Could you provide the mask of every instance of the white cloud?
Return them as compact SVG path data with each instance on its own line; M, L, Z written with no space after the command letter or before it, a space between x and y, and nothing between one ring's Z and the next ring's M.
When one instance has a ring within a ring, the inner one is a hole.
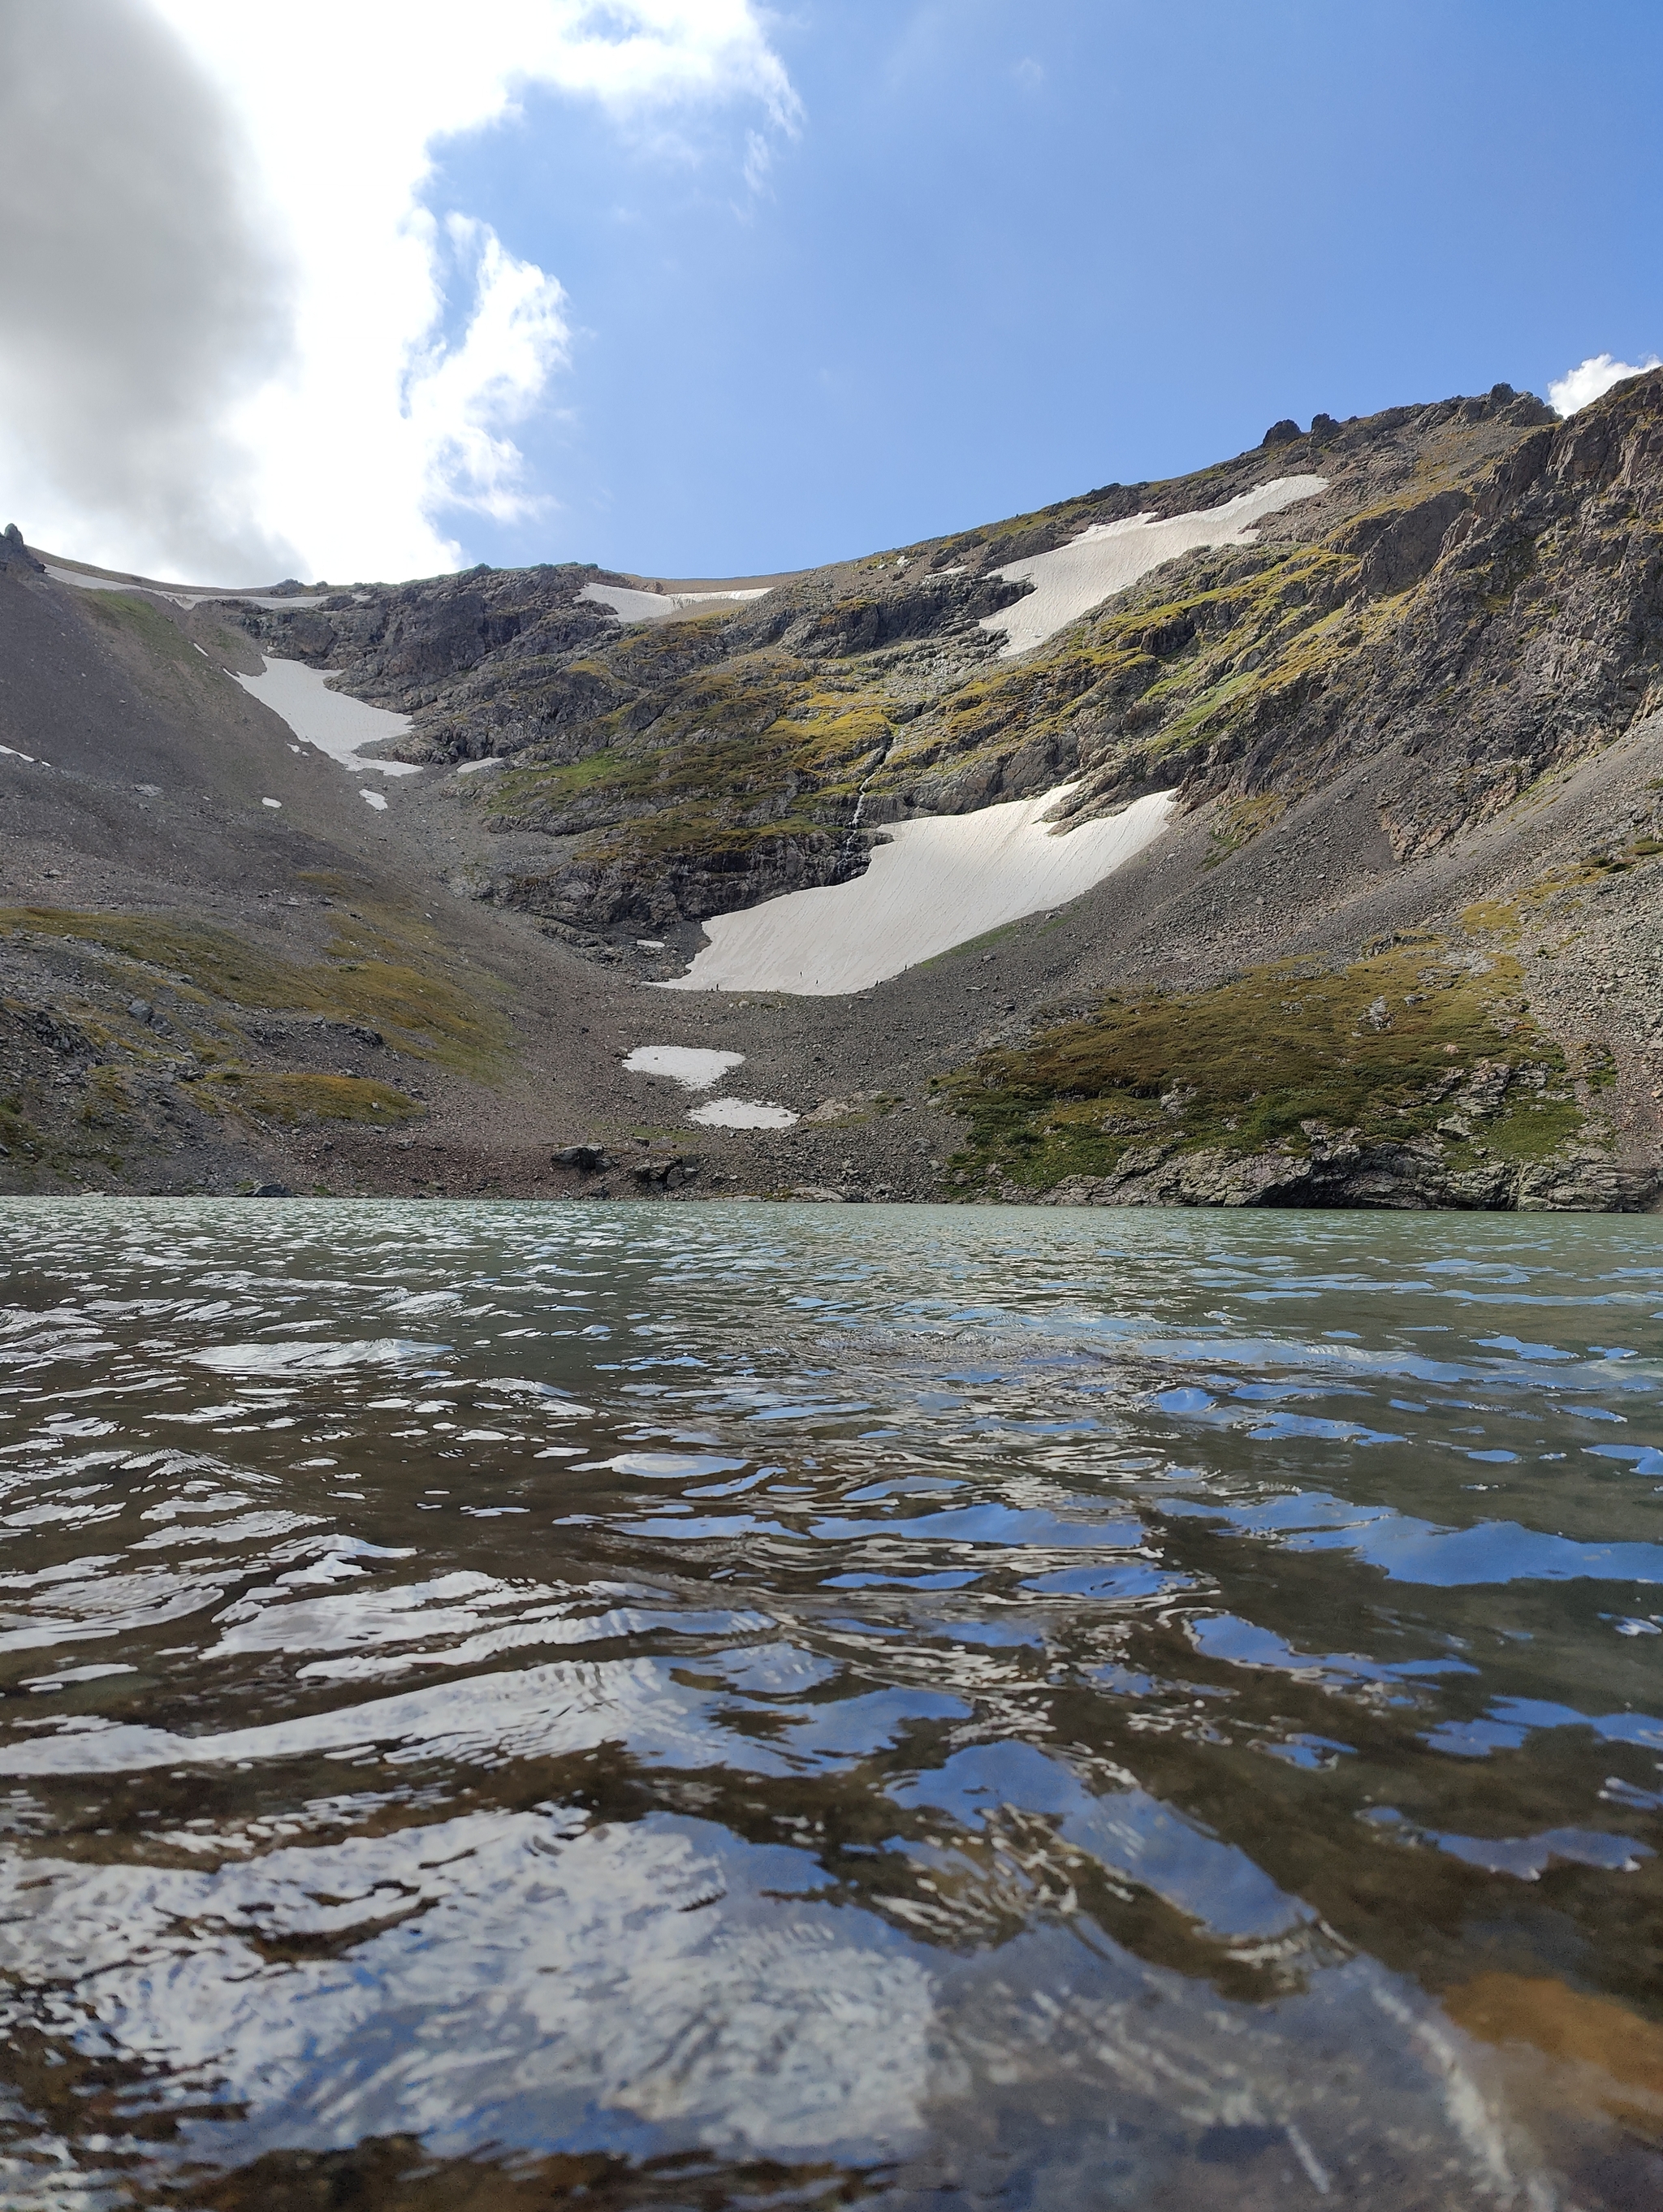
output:
M134 560L226 581L280 574L298 556L256 518L252 457L228 428L235 407L285 356L291 279L239 137L213 92L160 21L129 0L54 0L50 7L0 4L0 501L36 543L118 566Z
M285 0L280 38L261 13L210 0L154 0L226 91L288 220L301 276L295 371L249 408L241 428L265 462L261 509L307 547L310 568L333 577L426 573L455 564L460 550L442 531L446 507L472 507L501 520L527 510L521 458L509 430L536 409L568 346L563 293L554 276L508 253L489 226L468 216L435 222L421 203L438 141L510 118L525 88L544 86L598 102L622 125L672 129L679 110L733 103L761 107L773 129L795 128L798 100L749 0L627 0L603 9L585 0L476 0L464 11L445 0ZM460 337L444 333L464 307Z
M229 307L219 304L211 374L198 374L164 453L130 383L127 441L190 489L190 497L105 495L86 471L0 477L41 496L25 526L62 550L125 566L223 568L279 553L304 575L343 580L436 572L462 557L445 521L458 508L509 520L539 506L513 429L547 402L550 380L568 361L568 301L555 276L515 255L470 210L427 205L441 142L516 118L525 91L546 88L598 104L619 126L673 148L688 114L731 106L747 112L731 158L756 184L766 173L767 137L796 130L801 106L751 0L286 0L279 15L220 0L58 0L19 17L124 27L171 57L196 100L197 138L219 131L218 170L238 179L238 203L203 161L182 165L195 199L171 209L170 265L194 263L200 293L209 253L243 272ZM123 227L118 174L76 232L54 241L60 264L92 252L100 219ZM123 325L106 316L88 343L119 356ZM12 405L21 448L30 443L28 420ZM242 297L252 283L265 323ZM293 272L286 296L270 272Z
M1618 361L1607 352L1587 358L1548 386L1549 401L1561 416L1569 416L1601 396L1621 380L1663 365L1654 354L1638 366Z
M423 462L424 505L458 504L505 522L536 512L543 502L520 491L521 456L504 430L533 411L552 374L568 357L564 292L559 283L535 265L509 255L489 225L452 213L444 226L458 260L473 263L472 312L460 343L447 347L438 343L416 360L410 376L404 408L414 444Z

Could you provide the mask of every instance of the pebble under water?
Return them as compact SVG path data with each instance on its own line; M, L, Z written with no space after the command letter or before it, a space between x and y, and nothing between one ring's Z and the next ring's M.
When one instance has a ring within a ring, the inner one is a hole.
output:
M20 2208L1626 2208L1663 2203L1663 1237L1653 1219L683 1206L87 1200L0 1204L0 2202Z

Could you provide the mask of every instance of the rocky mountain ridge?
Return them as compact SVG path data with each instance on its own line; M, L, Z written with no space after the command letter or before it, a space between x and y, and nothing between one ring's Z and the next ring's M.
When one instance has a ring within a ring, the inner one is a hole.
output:
M670 623L618 627L581 588L623 578L573 569L484 574L334 599L317 611L245 610L238 617L261 648L338 670L342 689L416 716L410 759L501 759L513 773L468 795L489 824L561 841L548 868L505 868L493 895L585 929L665 928L859 871L865 832L916 812L962 811L1085 775L1077 812L1118 803L1205 748L1211 776L1238 757L1244 787L1255 775L1245 731L1283 718L1312 660L1344 658L1329 618L1350 603L1401 594L1432 567L1441 537L1504 458L1553 419L1539 402L1501 386L1489 395L1278 435L1235 461L1160 485L1110 486L1025 518L788 580L751 605ZM1032 587L1000 580L998 570L1105 524L1216 507L1268 480L1320 463L1328 489L1301 510L1298 542L1169 563L1162 580L1008 666L982 623ZM1252 701L1231 702L1253 669ZM1174 596L1174 569L1195 587Z

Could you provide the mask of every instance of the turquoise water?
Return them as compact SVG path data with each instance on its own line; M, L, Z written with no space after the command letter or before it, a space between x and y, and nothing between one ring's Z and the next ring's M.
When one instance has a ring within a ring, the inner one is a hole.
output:
M1629 2207L1663 2202L1663 1237L1650 1219L725 1206L8 1201L0 1210L0 2200L36 2205L1028 2207Z

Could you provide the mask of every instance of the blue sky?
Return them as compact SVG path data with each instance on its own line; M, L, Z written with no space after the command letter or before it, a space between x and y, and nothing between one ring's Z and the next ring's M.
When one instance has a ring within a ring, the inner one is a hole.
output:
M1662 12L1654 5L1393 4L1195 0L841 0L781 10L770 27L804 108L796 137L779 137L760 191L745 190L736 118L719 113L673 149L551 91L531 95L523 117L449 144L429 197L484 214L509 248L560 276L575 330L570 365L519 441L559 509L500 528L455 519L470 556L498 562L574 556L665 574L724 574L810 564L1015 513L1102 483L1176 474L1252 445L1278 416L1344 415L1509 382L1539 390L1591 352L1642 361L1660 336Z
M0 500L40 544L110 565L213 581L405 577L468 563L576 559L670 577L771 574L994 520L1103 483L1181 473L1243 449L1279 416L1344 416L1508 382L1542 392L1595 356L1644 366L1659 349L1663 10L1655 0L284 0L280 39L263 10L217 0L58 0L0 17Z

